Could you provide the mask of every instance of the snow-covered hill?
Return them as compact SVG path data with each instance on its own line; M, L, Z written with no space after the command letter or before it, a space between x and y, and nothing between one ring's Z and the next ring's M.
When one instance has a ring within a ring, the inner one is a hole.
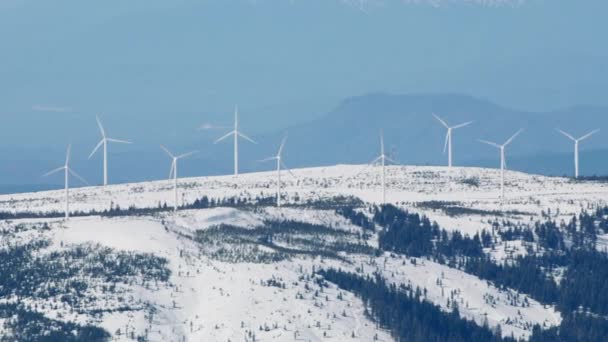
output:
M376 235L361 239L362 229L334 210L312 205L295 205L350 195L370 203L378 203L381 195L379 169L360 166L342 165L295 170L284 177L284 195L291 206L279 209L271 206L193 209L177 212L161 211L135 216L80 216L65 222L58 218L28 218L0 221L0 250L8 250L43 240L39 247L31 248L33 260L70 260L53 266L53 270L62 275L69 293L49 291L52 273L40 281L46 291L34 288L19 296L0 298L0 304L26 303L31 311L41 313L49 319L101 327L118 340L146 339L156 341L254 341L279 341L370 340L391 341L390 332L381 329L366 316L364 303L352 294L334 287L323 288L310 277L313 270L332 267L363 274L380 274L391 282L425 288L425 298L449 312L457 305L462 317L493 327L500 326L503 335L527 338L535 324L548 328L559 324L562 318L554 306L545 305L512 289L503 289L460 270L436 263L427 258L412 258L388 252L369 252L379 247ZM497 219L524 222L549 217L560 220L607 203L608 185L545 177L514 172L507 172L507 198L503 206L498 199L499 171L490 169L395 166L387 168L388 201L424 214L448 230L471 234L492 228L492 221ZM172 185L167 181L81 188L72 191L72 209L84 212L105 210L114 207L156 208L166 203L172 205ZM182 200L185 205L205 196L212 199L236 197L249 200L274 196L274 172L230 176L181 179ZM35 193L0 196L0 212L41 213L63 210L63 194L61 190ZM527 252L526 244L506 243L486 252L499 262L510 255ZM270 239L265 227L275 222L296 222L302 226L287 224L272 231ZM112 272L86 268L97 263L111 266ZM128 263L146 266L147 272L135 269L122 270ZM70 273L62 271L80 263L84 265ZM77 300L65 299L76 293ZM84 282L81 290L74 282Z
M487 227L477 225L498 211L503 212L500 216L523 221L540 217L549 210L551 215L558 217L568 217L583 210L605 205L608 201L608 184L597 182L577 182L568 178L550 177L507 171L506 182L506 199L502 204L499 197L500 170L479 168L408 166L388 166L387 171L387 202L403 204L429 216L448 229L457 229L470 233ZM319 167L293 170L291 174L283 174L283 195L290 203L304 203L308 200L316 200L338 196L354 196L366 202L377 203L381 202L380 169L358 165L340 165L329 167ZM173 206L173 185L171 181L158 181L154 182L113 185L106 187L86 187L72 190L72 210L88 211L93 210L101 211L117 205L124 209L133 206L138 208L157 207L161 202ZM235 197L246 199L275 196L276 172L271 172L241 174L238 178L227 176L180 179L180 199L182 203L190 203L203 196L216 199ZM0 196L0 211L21 212L37 212L62 211L64 207L64 191L47 191L43 192ZM455 218L434 207L440 204L432 202L444 202L442 206L471 209L466 212L467 219Z

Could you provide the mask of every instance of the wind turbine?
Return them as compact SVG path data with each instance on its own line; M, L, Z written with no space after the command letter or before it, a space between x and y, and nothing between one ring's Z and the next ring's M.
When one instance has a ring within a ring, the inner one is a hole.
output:
M100 117L96 117L97 123L99 127L102 137L100 141L89 156L90 160L100 147L103 146L103 184L105 188L108 183L108 157L107 153L108 147L108 142L120 143L127 144L131 144L131 142L123 140L115 139L107 137L103 126L99 118Z
M179 204L178 193L178 160L189 156L198 152L194 151L176 156L170 152L167 148L161 145L160 147L172 158L172 162L170 172L169 178L170 180L173 176L174 188L175 199L174 206L174 212L177 212Z
M66 160L64 166L60 167L49 172L43 175L43 177L46 177L61 171L64 171L65 185L65 220L67 221L69 218L69 174L77 178L85 184L89 184L85 180L69 167L70 158L71 150L71 145L68 145L66 156Z
M261 162L276 160L277 170L276 199L277 207L281 207L281 167L285 168L291 173L282 160L282 153L288 136L285 136L282 141L276 156L271 157L261 160Z
M505 174L505 169L507 166L505 154L505 149L508 145L512 143L515 138L524 130L520 129L504 143L505 144L500 145L494 142L483 140L478 140L481 142L497 148L500 150L501 162L501 201L504 201L505 196L504 192Z
M386 168L387 161L391 163L397 164L395 161L388 157L385 153L384 139L383 135L383 131L380 131L380 155L375 159L368 164L366 168L356 175L363 173L368 167L375 166L379 161L381 166L381 175L382 197L382 204L386 204L386 171L385 166Z
M444 153L448 150L448 165L451 169L452 165L452 136L453 130L465 127L473 123L473 121L471 121L454 126L449 126L445 120L434 114L432 114L435 118L438 121L447 129L446 138L445 136Z
M575 174L575 178L579 178L579 143L584 140L590 137L596 133L600 131L597 129L588 133L587 134L580 137L578 139L573 137L573 136L566 132L560 129L557 129L558 131L559 132L565 136L573 141L574 141L574 152Z
M251 143L258 144L250 138L239 131L238 120L238 106L235 106L235 113L234 130L228 133L215 141L214 144L216 144L225 139L231 136L235 137L234 138L234 177L238 176L238 138L240 137L251 142Z

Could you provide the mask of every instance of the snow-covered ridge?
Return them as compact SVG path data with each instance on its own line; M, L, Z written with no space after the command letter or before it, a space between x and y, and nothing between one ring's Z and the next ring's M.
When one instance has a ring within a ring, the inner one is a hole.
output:
M447 229L457 229L470 233L482 228L423 205L430 202L442 202L455 203L459 207L469 208L487 212L468 215L469 219L482 224L496 210L502 211L506 217L522 221L540 217L543 212L548 210L562 218L566 218L583 210L606 204L608 200L608 184L596 182L576 182L567 178L539 176L512 171L506 173L506 201L502 205L499 199L499 170L482 168L411 166L389 166L387 170L387 202L398 203L427 214ZM282 179L282 193L288 202L300 202L343 195L358 197L366 202L377 203L381 201L380 169L361 165L336 165L338 166L295 169L293 175L285 174ZM89 187L73 189L71 193L71 210L88 211L101 211L117 205L123 208L134 206L138 208L156 207L162 203L173 204L172 184L168 180L149 182L113 185L106 187ZM248 198L275 196L276 172L260 172L231 176L200 177L180 179L180 203L190 203L203 196L217 199L233 197ZM17 194L0 196L0 211L17 212L34 212L63 211L64 191L45 191L44 192Z

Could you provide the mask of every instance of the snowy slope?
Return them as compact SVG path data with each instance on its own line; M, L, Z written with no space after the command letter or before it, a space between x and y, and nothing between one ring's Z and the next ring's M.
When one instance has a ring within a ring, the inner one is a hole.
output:
M9 231L10 243L23 243L38 238L47 238L52 242L42 253L65 250L75 246L96 244L117 250L151 254L167 259L171 277L167 283L145 284L133 281L123 285L123 299L109 297L88 303L89 307L118 307L128 302L139 310L107 312L101 315L74 312L65 307L51 310L53 298L39 311L50 317L102 326L118 340L131 340L133 335L146 335L154 341L248 341L254 332L258 341L274 341L352 339L353 334L361 341L371 341L376 334L382 342L392 340L388 332L379 329L363 315L364 305L350 293L343 293L344 300L337 300L339 289L333 288L323 290L307 277L313 268L334 267L371 274L378 270L391 282L418 286L427 290L427 299L449 312L456 301L462 315L481 324L500 325L504 334L527 338L534 323L549 327L560 324L561 317L554 307L544 306L524 295L511 290L502 290L472 275L423 259L407 258L386 254L379 256L343 254L344 260L306 255L298 255L272 263L230 262L216 258L196 241L196 235L223 224L250 229L262 226L267 220L290 220L326 226L347 235L361 229L333 211L299 207L278 209L269 207L252 210L221 208L181 211L177 215L167 212L147 216L110 218L92 216L73 218L67 222L57 219L26 219L0 222L0 229ZM490 227L489 221L502 209L501 217L524 222L538 218L549 209L559 219L607 202L608 186L600 183L576 183L564 178L552 178L513 172L507 172L507 200L502 208L498 198L498 171L472 168L412 167L388 167L388 200L425 214L445 228L471 233ZM352 195L376 204L381 196L378 169L343 165L332 167L293 170L295 176L285 176L285 193L290 200L325 199L340 195ZM73 189L73 210L102 210L114 205L144 207L157 207L160 201L171 205L172 189L168 181ZM231 176L185 179L181 181L184 201L191 202L204 195L211 198L273 196L274 172L241 175L237 180ZM45 192L0 196L0 211L23 212L45 212L63 209L63 191ZM424 202L445 201L480 211L462 216L451 216L442 210L430 208ZM491 252L497 260L507 255L526 252L514 242ZM217 248L230 247L230 240L217 241ZM284 287L273 286L268 280L275 280ZM39 228L42 223L50 224L49 229ZM366 242L373 247L376 240L372 239ZM30 229L17 229L22 224ZM601 245L608 245L602 237Z
M121 335L113 335L118 340L130 340L124 333L132 331L139 335L150 329L149 339L155 341L216 341L242 341L248 330L254 331L258 341L294 341L294 333L302 340L319 341L329 337L339 340L350 338L353 333L361 340L371 340L376 333L383 342L391 340L387 333L376 329L362 314L363 308L361 301L346 292L343 300L337 300L337 289L329 289L317 298L312 294L318 289L312 281L302 281L300 277L310 272L313 266L324 264L320 259L300 259L271 264L256 264L248 263L234 264L215 261L201 255L195 243L171 230L167 230L158 218L133 218L103 219L98 217L74 218L66 224L57 220L52 223L52 229L44 234L53 240L52 250L66 248L72 245L95 243L121 250L151 253L168 259L172 275L170 285L151 290L135 285L130 290L131 302L151 304L158 309L151 327L146 318L146 310L134 312L104 314L102 319L80 316L62 312L63 316L83 323L92 319L94 323L113 333L121 330ZM224 209L185 212L176 217L166 217L170 225L186 232L194 225L204 227L215 222L214 216ZM260 284L277 276L288 286L283 289ZM227 222L238 224L250 224L247 220L237 222L242 213L234 212L227 214ZM51 317L57 317L58 310L44 312ZM105 307L116 303L99 303ZM296 299L297 294L302 294L303 299ZM185 223L189 226L179 226Z
M105 314L102 318L94 318L93 322L111 332L123 331L120 340L128 340L123 332L135 331L138 335L151 328L150 340L211 340L215 341L242 340L249 329L255 331L257 338L268 341L292 341L296 330L302 340L323 341L323 333L340 340L351 338L353 331L360 340L369 341L377 333L383 342L391 340L390 336L364 317L362 303L352 295L346 293L342 301L336 299L338 291L334 289L327 290L318 297L313 296L316 289L314 282L301 281L301 277L313 269L334 266L353 271L363 263L366 274L378 270L392 282L415 285L428 290L428 299L448 311L452 310L446 304L447 298L456 298L465 317L494 326L500 324L505 334L527 337L533 324L558 325L561 318L552 306L546 308L529 298L530 307L522 307L525 296L512 291L502 291L471 275L420 258L415 266L409 259L384 256L372 259L353 255L350 263L320 258L299 258L272 264L246 263L233 264L210 259L201 254L196 244L182 235L192 232L192 227L208 227L216 221L217 214L224 215L225 221L247 226L255 219L261 220L277 213L264 213L243 220L243 216L252 214L218 208L183 212L176 217L138 218L102 218L96 217L76 218L66 223L56 220L50 231L43 233L53 239L52 250L80 244L95 243L121 250L151 253L168 259L172 275L170 285L151 290L135 285L129 290L134 302L152 305L158 309L151 327L146 318L146 310L134 312ZM288 286L284 289L264 286L259 283L277 277ZM315 221L320 214L301 213L300 218ZM327 219L338 226L343 218L337 217L331 218L325 213ZM83 315L75 317L76 321L86 322L92 318ZM497 304L489 306L484 300L490 297ZM269 331L260 331L259 326L271 325ZM45 312L52 317L56 317L57 312ZM296 299L298 294L302 294L304 299ZM510 303L512 298L517 298L516 303ZM117 303L99 303L106 306ZM63 317L73 317L65 312Z

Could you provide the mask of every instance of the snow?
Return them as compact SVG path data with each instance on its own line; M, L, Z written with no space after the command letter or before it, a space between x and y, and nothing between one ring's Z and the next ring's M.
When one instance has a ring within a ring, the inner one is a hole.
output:
M306 290L304 277L315 267L339 267L355 271L355 265L364 264L367 274L378 269L389 281L427 288L427 299L449 312L448 299L457 301L461 315L482 324L486 321L492 328L500 324L504 335L528 338L533 324L557 326L561 319L558 312L512 290L503 291L474 276L427 260L398 257L386 255L379 257L347 256L352 263L301 256L271 264L231 263L214 260L202 252L201 246L190 238L197 232L223 223L249 229L261 226L268 220L291 220L317 224L352 232L360 229L333 211L308 208L265 208L253 210L222 208L159 213L148 216L110 218L94 216L76 217L67 222L57 219L29 219L0 222L0 230L11 230L19 224L49 223L52 229L44 231L33 229L11 233L13 241L26 241L38 236L46 236L52 240L51 250L92 243L120 250L150 253L167 259L172 273L169 285L149 289L133 283L124 291L143 307L139 311L107 313L101 317L71 316L64 312L63 317L97 324L108 330L116 340L129 340L125 332L141 333L150 328L150 340L223 341L245 341L249 330L261 341L293 341L297 332L299 340L324 341L324 332L336 340L350 339L353 331L361 341L370 341L376 333L382 342L392 340L388 333L379 329L363 315L363 303L351 294L344 292L345 300L337 300L337 289L331 288L316 299L314 282L308 282L310 289ZM483 229L491 230L491 222L495 219L526 223L540 218L550 209L554 220L569 219L572 215L606 204L608 185L507 171L506 202L499 201L499 171L494 169L416 166L392 166L387 168L388 201L428 216L444 228L473 234ZM283 192L290 203L352 195L370 203L379 203L381 195L379 170L358 165L340 165L292 170L295 176L284 176ZM108 209L112 206L158 207L159 203L173 204L173 185L165 181L72 189L72 209L84 211ZM181 200L188 203L205 195L211 198L274 196L274 171L230 176L180 179ZM63 191L0 195L0 211L21 212L46 212L63 210ZM488 252L497 262L526 253L526 246L519 241L501 243ZM462 216L450 216L444 210L428 208L428 201L443 201L455 206L480 211ZM260 284L274 277L279 278L286 288L271 287ZM598 238L598 249L608 248L608 234ZM148 306L158 308L150 326L146 310ZM46 310L45 315L56 318L58 313Z
M183 227L188 230L193 231L204 229L221 224L237 226L244 228L253 228L263 225L263 222L256 216L249 212L242 211L232 208L220 208L222 207L205 210L187 210L179 212L177 216L173 215L169 215L169 219L176 225Z
M413 210L429 216L447 229L472 234L484 228L490 229L489 219L497 217L492 213L466 215L467 219L449 216L441 210L427 209L420 205L430 201L454 202L459 207L490 211L502 210L501 219L508 219L517 222L527 222L531 219L540 219L543 211L559 212L557 220L568 219L573 215L600 205L606 205L608 197L608 184L597 182L578 182L565 178L533 175L512 171L506 171L506 199L503 205L499 198L499 169L418 166L389 166L387 170L387 201L402 204ZM290 201L328 198L339 195L351 195L372 203L378 203L381 199L380 177L379 170L358 165L337 165L339 166L309 168L292 170L295 177L288 174L283 177L283 195ZM105 187L91 187L72 189L72 210L88 211L109 209L112 205L124 208L134 206L139 208L157 207L161 202L173 206L173 185L167 181L112 185ZM269 172L241 174L238 178L227 176L180 179L180 201L190 203L203 196L217 199L237 196L241 198L254 198L258 196L274 196L275 172ZM0 196L0 211L21 212L25 211L46 212L63 210L64 193L60 191L4 195ZM478 181L478 186L470 185L470 180Z
M455 269L420 258L391 257L387 255L377 260L378 268L383 276L390 281L416 286L427 290L427 299L441 306L443 310L448 312L452 310L447 304L448 300L457 302L458 308L462 316L475 321L482 326L486 319L489 326L494 327L500 324L504 336L526 337L530 335L532 327L536 324L548 326L560 325L561 317L554 307L546 307L527 296L511 290L503 291L476 277ZM530 305L523 306L525 298ZM412 264L411 260L416 260L416 264Z
M604 234L598 236L596 247L598 251L604 251L604 252L608 251L608 234Z
M502 263L506 260L511 260L528 255L528 250L538 248L535 243L526 242L519 240L512 241L504 241L498 244L492 249L487 248L485 252L491 256L492 260L498 263Z
M64 228L57 230L54 237L55 241L63 242L63 244L70 244L97 243L104 246L120 250L131 251L146 253L156 253L163 250L170 249L176 249L179 244L175 236L166 233L163 225L158 222L152 221L148 219L134 218L125 218L117 219L94 217L87 217L85 218L74 218L66 223L64 223Z
M351 295L343 301L336 300L337 289L324 292L331 300L313 299L312 290L305 290L303 282L298 280L301 275L300 267L309 273L316 260L301 260L270 264L229 264L210 260L198 255L198 248L191 240L182 238L167 229L157 220L137 218L74 218L61 229L54 230L54 244L78 244L91 242L118 249L150 253L168 258L173 273L172 286L155 292L138 287L133 294L137 301L152 303L157 307L161 308L155 319L151 340L173 340L182 336L189 340L243 340L246 330L253 330L260 341L292 341L295 330L299 332L299 337L304 340L319 341L323 339L323 331L338 339L350 337L357 329L360 340L371 340L377 332L383 341L391 340L386 333L375 329L373 324L361 316L362 303ZM101 326L113 333L119 329L143 332L147 325L142 313L112 313L103 318ZM174 219L180 223L189 222L202 223L203 216L209 219L207 226L216 222L217 209L207 209L202 213L191 211ZM277 274L287 286L286 290L260 285L260 281L270 279ZM305 300L295 300L297 292L304 294ZM271 327L268 332L259 330L265 323ZM343 311L353 314L347 317L340 316ZM322 322L321 327L316 327L317 322ZM278 328L272 328L276 322ZM227 215L233 217L240 215Z

